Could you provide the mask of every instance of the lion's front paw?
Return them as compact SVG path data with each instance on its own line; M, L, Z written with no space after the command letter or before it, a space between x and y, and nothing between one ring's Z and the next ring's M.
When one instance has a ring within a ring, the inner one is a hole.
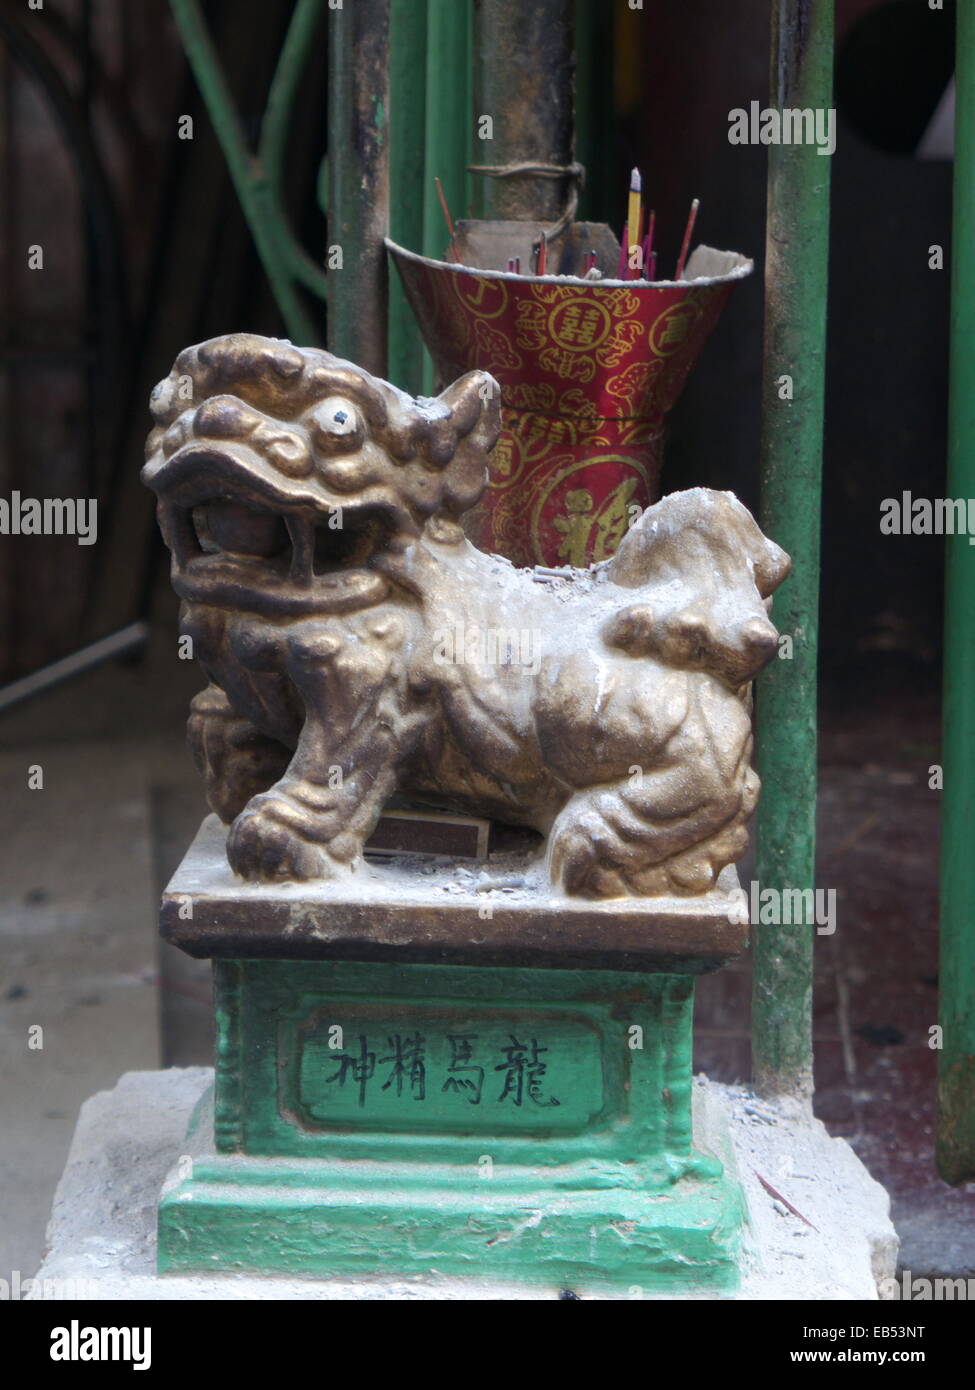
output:
M236 873L249 880L309 880L331 877L337 866L323 848L306 840L285 821L289 811L287 804L270 795L255 798L234 821L228 836L227 850L229 862Z

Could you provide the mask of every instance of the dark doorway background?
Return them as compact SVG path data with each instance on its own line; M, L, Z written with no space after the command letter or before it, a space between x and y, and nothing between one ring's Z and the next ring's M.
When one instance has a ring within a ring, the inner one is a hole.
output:
M184 344L237 328L283 332L206 114L185 63L165 0L51 0L34 20L16 0L0 0L0 166L3 170L0 371L0 493L100 497L99 545L80 548L72 538L5 538L0 549L0 681L23 674L128 620L144 605L151 511L137 481L148 391ZM879 536L879 500L907 489L929 497L943 492L951 164L918 159L913 152L952 72L953 6L933 12L924 0L839 0L837 30L838 147L834 160L823 538L822 676L826 698L871 699L894 679L933 691L938 682L942 555L939 541ZM728 112L767 91L767 4L762 0L647 1L653 23L624 5L615 7L615 61L605 64L614 108L607 163L590 172L589 213L619 222L629 166L644 168L657 210L662 265L674 256L690 198L702 198L699 237L755 256L757 274L737 292L672 418L664 483L668 490L697 483L731 488L756 506L759 445L765 149L728 144ZM251 0L208 0L206 13L247 124L254 129L291 6ZM290 155L290 195L313 251L325 238L313 187L324 144L324 73L314 60L296 127L311 133ZM44 273L27 269L26 247L44 246ZM179 140L176 128L182 114L193 116L194 139ZM929 270L929 246L943 246L945 270Z

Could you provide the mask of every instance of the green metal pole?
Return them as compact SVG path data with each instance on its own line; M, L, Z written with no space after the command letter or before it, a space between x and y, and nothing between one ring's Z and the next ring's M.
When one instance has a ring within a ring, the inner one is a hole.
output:
M943 767L940 934L940 1025L942 1030L938 1077L937 1164L943 1179L954 1184L975 1180L975 857L972 846L975 823L975 548L965 534L946 536L946 583L944 628ZM955 131L948 473L947 497L975 497L975 6L966 2L957 6Z
M388 64L389 0L357 0L329 10L328 99L328 204L329 226L328 343L330 350L359 364L373 374L385 376L387 357L386 268L383 241L388 226ZM341 265L336 262L335 249L341 252Z
M470 29L470 6L467 0L427 0L426 97L425 128L426 172L422 188L424 254L442 258L449 238L434 181L440 178L448 207L454 219L464 217L468 201L469 178L465 169L470 157L471 113L469 55Z
M309 52L315 40L321 19L324 0L297 0L271 84L261 127L258 158L280 194L285 170L285 157L293 107Z
M814 143L769 145L761 510L762 528L792 555L794 571L775 598L775 622L793 640L793 659L774 661L760 680L757 703L759 727L758 769L764 786L758 812L758 878L763 888L811 890L815 875L816 721L820 519L829 220L830 158ZM756 1088L765 1095L788 1093L809 1098L812 1092L812 1048L811 1025L813 925L765 926L753 925L753 1065ZM772 0L771 106L827 111L831 108L834 20L833 0Z
M426 175L424 154L427 26L425 0L390 0L389 82L390 86L390 234L395 241L413 250L422 249L424 213L421 193ZM408 305L398 275L389 275L388 368L390 380L414 395L422 389L425 348L415 319Z
M390 157L391 198L390 203L391 233L395 241L439 259L443 256L448 237L434 181L439 176L453 218L464 216L469 198L469 177L465 169L471 158L471 0L391 0L390 82L391 86ZM432 364L396 276L390 279L390 378L413 393L433 390Z
M466 171L471 149L471 0L426 0L427 19L425 65L426 92L424 137L425 165L420 191L422 214L422 252L440 260L444 256L448 235L434 180L439 176L450 213L455 220L466 215L470 181ZM429 394L434 388L432 363L428 354L423 354L422 389Z

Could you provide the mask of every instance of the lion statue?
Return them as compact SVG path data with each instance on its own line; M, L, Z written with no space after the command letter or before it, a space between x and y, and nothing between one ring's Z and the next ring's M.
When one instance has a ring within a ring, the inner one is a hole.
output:
M789 571L789 561L731 493L696 488L667 496L634 520L614 557L587 570L520 570L466 540L460 520L487 486L487 456L499 434L499 388L487 373L470 372L433 399L415 399L326 352L236 333L186 349L154 392L144 480L155 492L185 632L211 684L193 701L188 736L214 811L230 826L227 849L231 867L248 880L315 880L352 870L391 795L535 829L544 836L551 880L569 895L599 898L705 894L724 867L742 857L759 788L752 758L750 681L778 650L770 597Z

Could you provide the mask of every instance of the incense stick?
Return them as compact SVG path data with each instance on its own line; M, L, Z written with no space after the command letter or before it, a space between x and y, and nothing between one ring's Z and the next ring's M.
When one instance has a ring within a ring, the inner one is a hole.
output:
M680 254L675 273L675 280L679 282L682 278L691 238L699 207L699 199L695 198L692 202L686 227Z
M617 279L622 280L628 280L628 263L629 237L628 224L624 224L621 241L621 246L618 270Z
M631 173L629 189L627 225L628 233L628 242L630 246L639 245L641 238L640 233L642 178L639 169L634 167Z
M547 237L544 231L540 235L536 265L536 274L539 276L545 276L547 267Z
M454 226L448 208L439 177L435 177L435 183L440 203L448 230L450 241L449 249L455 261L459 260L454 243L455 241L455 233Z

